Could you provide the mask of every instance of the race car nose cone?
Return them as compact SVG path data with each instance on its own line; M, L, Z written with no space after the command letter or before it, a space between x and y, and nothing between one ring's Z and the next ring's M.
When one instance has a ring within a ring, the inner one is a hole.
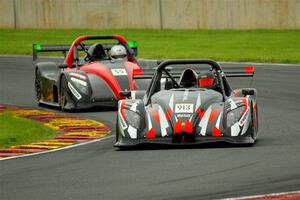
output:
M195 141L195 139L196 135L192 133L182 132L178 134L174 134L172 137L172 143L179 143L177 144L184 143L194 143Z

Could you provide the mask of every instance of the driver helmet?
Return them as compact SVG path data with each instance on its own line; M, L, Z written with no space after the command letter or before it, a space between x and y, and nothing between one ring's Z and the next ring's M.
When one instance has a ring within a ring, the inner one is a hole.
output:
M179 81L179 85L185 88L193 87L197 87L197 80L198 76L196 72L192 69L188 68L189 69L184 70L181 75Z
M110 51L110 55L112 59L124 58L128 55L127 54L125 47L121 45L116 45L112 47Z
M93 44L88 50L88 54L89 54L91 58L89 59L94 60L100 60L105 58L105 52L102 44L96 43L97 44Z

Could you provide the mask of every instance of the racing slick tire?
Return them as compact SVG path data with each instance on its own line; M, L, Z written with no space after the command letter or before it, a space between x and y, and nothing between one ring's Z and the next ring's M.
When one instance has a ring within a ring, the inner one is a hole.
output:
M71 98L69 94L69 90L67 84L68 86L68 82L65 76L63 76L61 77L60 92L59 104L60 106L62 111L70 111L74 106L74 103ZM73 105L73 106L69 106L72 105Z
M250 129L251 138L252 138L254 142L253 141L252 145L255 144L255 143L257 139L257 124L255 126L255 123L257 123L257 107L256 109L253 108L253 104L251 104L251 122L250 126L252 127L250 127L251 131Z
M41 96L41 74L39 70L40 69L36 69L35 78L35 93L36 99L38 103L39 104L40 104Z
M251 107L252 107L251 111L252 125L252 133L251 135L254 141L256 141L258 134L258 114L257 110L258 112L257 103L256 105L256 109L255 110L252 105Z

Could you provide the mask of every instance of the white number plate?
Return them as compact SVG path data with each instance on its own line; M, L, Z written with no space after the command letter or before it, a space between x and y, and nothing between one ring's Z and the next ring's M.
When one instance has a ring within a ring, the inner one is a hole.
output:
M111 69L112 74L115 76L127 76L127 74L126 69Z
M183 103L185 104L176 104L175 107L175 113L193 113L194 110L193 107L195 105L191 104L187 104Z

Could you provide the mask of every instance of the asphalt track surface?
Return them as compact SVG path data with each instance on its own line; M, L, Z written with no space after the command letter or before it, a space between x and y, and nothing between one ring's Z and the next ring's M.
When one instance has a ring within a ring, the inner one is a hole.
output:
M155 149L123 151L119 151L113 147L114 138L66 150L40 155L16 159L0 161L0 199L44 199L181 199L215 199L239 196L291 191L300 190L300 66L282 66L262 65L255 68L255 77L253 81L247 78L230 80L233 86L249 86L257 88L259 92L258 102L259 110L259 141L252 147L237 147L225 145L212 145L181 149ZM14 58L0 57L0 102L38 108L34 100L33 77L34 70L31 59L27 57ZM105 110L97 109L72 114L85 116L107 123L112 129L114 135L116 114L114 110Z

